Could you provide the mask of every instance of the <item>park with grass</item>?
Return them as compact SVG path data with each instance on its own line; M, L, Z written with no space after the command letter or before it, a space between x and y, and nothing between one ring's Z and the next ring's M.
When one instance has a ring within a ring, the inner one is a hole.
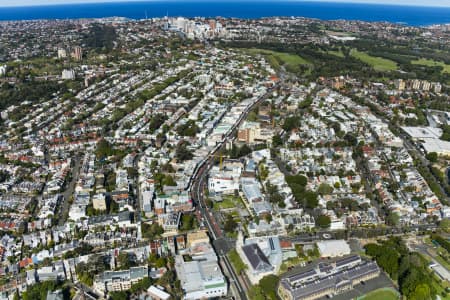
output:
M434 60L421 58L421 59L411 61L411 64L426 66L431 67L436 67L438 66L443 68L441 72L444 73L449 73L450 75L450 65L440 61L436 61Z
M236 207L237 205L237 203L233 197L224 197L223 196L222 201L216 201L214 204L214 208L217 212L218 211L226 209L231 209Z
M327 54L333 55L340 58L344 58L345 56L343 52L341 51L335 51L331 50L326 52L329 53Z
M290 53L278 52L270 50L252 48L250 49L245 49L246 52L253 55L259 54L265 56L267 60L275 69L279 69L281 65L289 69L295 69L302 65L305 66L310 65L310 62L298 55Z
M396 300L400 299L400 295L396 290L389 288L381 288L383 289L378 289L371 292L357 299L360 300Z
M379 57L372 56L368 54L365 52L359 51L355 49L352 49L350 53L351 56L371 66L374 70L379 71L392 71L397 70L397 63L391 60Z
M218 211L226 209L246 208L245 207L244 202L240 196L232 195L224 195L220 197L222 198L220 199L216 199L213 203L214 210Z

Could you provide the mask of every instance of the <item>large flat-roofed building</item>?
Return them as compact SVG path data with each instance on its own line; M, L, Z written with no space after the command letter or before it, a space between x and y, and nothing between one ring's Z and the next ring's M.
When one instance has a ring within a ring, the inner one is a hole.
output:
M196 261L184 262L182 256L177 256L175 261L177 274L180 280L184 295L183 299L202 299L220 297L226 296L227 292L227 283L218 266L217 262L205 261Z
M271 141L274 134L272 129L268 128L261 128L259 122L245 121L239 128L237 134L237 138L238 142L244 142L247 144L253 144L255 143ZM270 118L271 117L267 116L268 121L270 122ZM264 116L261 117L264 118Z
M191 232L187 233L187 247L190 248L198 244L205 243L209 243L209 236L208 236L206 231L197 231L195 232Z
M360 283L374 278L379 276L380 270L376 263L372 261L364 261L357 254L352 256L348 256L330 263L321 262L312 267L307 268L300 272L284 276L280 281L278 288L278 294L282 300L313 300L328 296L329 297L343 293L354 288L354 286Z
M184 293L183 299L187 299L192 300L196 299L219 298L227 295L228 289L227 281L223 275L219 266L216 254L209 243L190 241L191 248L186 250L184 253L190 255L192 259L191 261L185 261L183 255L177 255L175 258L175 269Z
M442 133L442 129L438 128L430 127L401 127L414 141L421 143L424 150L428 153L435 152L439 155L450 155L450 142L441 140Z

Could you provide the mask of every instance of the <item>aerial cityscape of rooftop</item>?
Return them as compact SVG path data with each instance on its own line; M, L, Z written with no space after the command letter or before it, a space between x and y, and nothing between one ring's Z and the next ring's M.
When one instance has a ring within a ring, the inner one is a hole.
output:
M450 1L390 1L226 1L171 0L145 1L18 1L0 0L0 300L132 299L337 300L449 300L450 289Z

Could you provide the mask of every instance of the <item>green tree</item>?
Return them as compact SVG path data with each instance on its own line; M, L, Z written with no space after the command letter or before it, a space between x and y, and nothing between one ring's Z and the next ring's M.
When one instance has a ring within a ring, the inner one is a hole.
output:
M258 114L257 116L256 112L253 111L249 113L247 118L249 119L247 120L254 122L258 120Z
M103 139L102 139L97 143L97 147L95 152L97 159L103 159L114 154L113 147L107 140Z
M285 119L283 124L282 127L285 131L289 132L293 129L298 128L300 125L300 118L297 116L291 116L293 117L288 117Z
M431 152L427 153L426 157L429 161L435 163L433 162L437 162L438 158L438 154L435 152Z
M267 168L265 167L263 163L262 162L259 166L258 171L259 169L259 176L262 181L265 181L267 178L269 174L269 172Z
M129 254L126 252L120 252L117 258L117 261L120 269L125 270L129 269L132 265L131 263Z
M336 206L335 202L331 201L327 201L326 206L327 209L329 210L333 210L337 207Z
M317 193L316 193L312 191L307 191L304 193L304 197L306 201L306 207L312 209L317 207L318 205L318 197Z
M347 141L348 145L351 146L355 146L359 143L358 142L356 135L352 133L348 133L344 136L344 140Z
M333 187L326 183L321 183L318 188L317 192L322 195L328 195L332 193L333 191Z
M165 258L161 257L160 257L156 260L155 265L158 269L159 268L165 267L167 264L167 262Z
M417 285L414 291L414 293L409 296L409 299L413 300L432 299L430 287L426 284L421 284Z
M283 141L280 135L277 134L272 137L272 146L275 147L275 148L280 146L283 145Z
M398 226L400 221L400 219L399 215L395 212L391 212L393 211L389 212L386 218L386 223L391 226Z
M65 299L69 299L69 292L67 287L63 285L63 282L49 281L43 281L45 282L40 282L28 287L28 288L22 295L22 299L25 300L43 300L47 299L47 292L49 291L62 290L63 295Z
M260 280L258 285L260 286L266 298L267 299L271 299L275 300L278 299L278 298L276 293L279 281L279 277L275 275L267 275Z
M149 224L142 222L141 225L142 236L147 239L152 240L153 240L160 237L164 232L164 230L159 224L155 222L151 224Z
M236 229L238 225L234 219L232 215L228 214L226 218L226 220L224 224L224 230L229 233L235 232Z
M195 217L191 214L183 214L182 218L181 219L181 229L184 231L188 231L193 229L197 227L197 222Z
M192 137L196 135L197 132L199 132L199 128L198 127L193 120L190 120L185 123L180 125L176 128L177 133L182 136L188 136Z
M450 228L450 219L442 219L439 225L440 227L441 228L446 231L448 231Z
M105 50L109 51L113 48L115 40L117 39L117 34L115 28L112 26L101 24L96 23L90 27L88 33L83 35L83 43L90 47L100 51L101 50Z
M143 292L145 291L152 285L153 281L150 277L144 277L144 278L140 280L135 284L132 285L130 289L130 293L134 294L139 292Z
M127 292L125 291L116 291L114 292L110 292L109 295L111 300L128 300L129 298L129 296Z
M164 177L163 184L166 186L177 186L177 184L174 179L171 175L165 175Z
M254 285L252 286L251 286L248 292L249 298L252 300L266 300L266 298L264 293L260 285Z
M162 277L157 280L158 284L165 287L170 285L175 281L176 277L175 272L171 270L167 270Z
M308 181L306 177L302 175L290 175L285 177L287 183L290 184L297 184L303 186L303 187L306 186Z
M329 216L325 215L319 215L316 219L316 226L323 228L328 228L330 226L331 222L331 220Z
M189 149L188 151L186 143L182 143L177 146L175 156L177 160L181 162L192 159L193 158L193 154Z

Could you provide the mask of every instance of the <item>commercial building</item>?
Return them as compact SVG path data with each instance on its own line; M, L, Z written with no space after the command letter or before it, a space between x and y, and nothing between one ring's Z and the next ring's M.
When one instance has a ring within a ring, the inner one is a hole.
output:
M450 155L450 142L442 140L440 138L442 134L442 129L438 128L430 127L402 127L403 130L415 141L419 142L427 153L435 152L439 155L444 155L442 156Z
M217 257L209 242L203 242L203 233L197 237L194 236L188 237L188 243L190 244L190 248L175 257L175 269L184 293L183 299L201 299L221 297L226 296L228 291L227 281L223 275L219 266ZM184 256L190 256L191 260L187 261Z
M253 122L245 121L240 127L238 131L237 138L238 142L244 142L248 144L254 143L255 141L259 136L260 124L257 122Z
M242 173L243 165L240 161L230 160L226 160L219 166L215 166L211 169L210 174L208 181L208 188L210 193L225 194L231 194L238 190L239 190L239 179Z
M313 300L325 297L332 297L338 294L343 293L352 289L359 283L378 277L381 271L375 262L362 260L360 256L353 255L328 263L321 262L312 267L306 268L300 272L284 276L280 281L278 288L278 294L281 299L286 300L295 300L299 299L306 300Z
M246 144L261 143L271 142L273 135L273 130L266 128L261 128L259 122L255 122L245 121L240 127L237 134L237 142L245 142Z
M196 245L197 244L205 243L209 243L209 238L206 232L207 231L198 231L194 232L191 232L187 233L187 247L189 248Z

